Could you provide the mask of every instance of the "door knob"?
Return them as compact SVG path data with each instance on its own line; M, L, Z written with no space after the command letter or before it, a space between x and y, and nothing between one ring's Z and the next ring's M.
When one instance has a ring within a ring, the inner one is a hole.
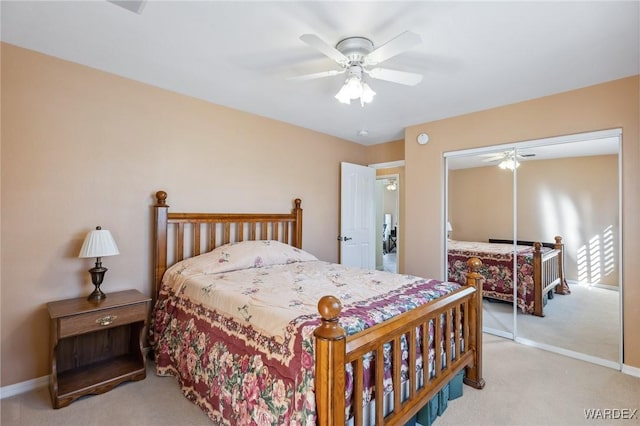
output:
M345 241L352 240L352 238L348 237L342 237L338 236L337 239L339 241Z

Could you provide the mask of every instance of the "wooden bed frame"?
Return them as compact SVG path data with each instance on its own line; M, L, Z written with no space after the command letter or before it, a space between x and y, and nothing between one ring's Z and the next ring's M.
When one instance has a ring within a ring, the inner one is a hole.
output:
M407 336L409 348L409 371L416 371L416 333L422 329L422 342L428 342L429 322L434 321L436 333L434 341L436 354L445 352L446 366L437 361L433 377L429 377L428 368L422 368L422 377L409 373L409 390L407 398L402 402L400 392L394 392L394 409L385 418L382 404L376 404L375 417L377 425L403 425L408 421L463 369L467 369L464 383L481 390L485 384L482 374L482 294L477 289L483 277L477 272L482 263L477 258L468 262L472 271L468 274L467 285L456 291L349 337L338 323L341 307L340 301L332 296L324 296L317 305L322 321L314 333L316 340L315 379L316 409L319 426L345 425L345 363L354 363L354 425L359 426L363 423L362 402L363 370L362 356L372 351L377 354L376 368L380 371L383 367L383 345L390 341L395 353L399 353L402 336ZM269 239L276 240L302 248L302 212L300 199L295 199L293 211L287 214L227 213L170 213L166 204L167 192L157 191L154 210L154 301L157 296L165 269L180 260L209 251L220 245L235 241ZM393 383L401 383L401 360L392 360ZM455 336L454 349L449 343L443 346L442 318L445 318L444 336ZM378 374L375 380L376 389L382 389L383 375ZM423 344L422 359L428 360L428 346Z
M545 243L517 240L516 245L525 245L534 247L533 257L534 303L534 310L533 314L537 316L544 316L544 295L548 293L551 294L549 298L553 298L553 290L559 294L567 294L563 285L565 281L564 270L564 246L561 236L554 236L555 243ZM496 243L513 244L512 240L489 239L489 243ZM543 246L553 249L545 252L541 250Z

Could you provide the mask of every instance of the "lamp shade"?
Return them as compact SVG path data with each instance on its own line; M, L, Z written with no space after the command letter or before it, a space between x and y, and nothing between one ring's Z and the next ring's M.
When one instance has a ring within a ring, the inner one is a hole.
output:
M86 236L78 256L79 258L102 257L116 255L120 254L118 248L109 230L104 230L99 226L94 230L90 231Z
M448 220L447 225L447 232L451 232L452 230L452 226L450 222Z

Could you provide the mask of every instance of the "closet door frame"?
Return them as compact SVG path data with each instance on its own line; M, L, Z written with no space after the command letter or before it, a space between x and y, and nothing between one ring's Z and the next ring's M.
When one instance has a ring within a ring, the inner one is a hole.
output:
M549 345L518 336L516 308L514 303L512 334L503 332L493 333L498 330L484 330L493 334L508 338L520 343L618 370L622 370L624 360L623 347L624 314L623 309L624 292L623 279L624 274L623 265L623 235L622 198L622 131L621 127L605 130L530 140L492 146L447 152L443 153L443 177L444 189L442 194L443 218L442 226L444 238L442 254L443 280L447 281L447 222L449 215L448 207L449 185L449 161L456 158L499 151L519 150L551 145L555 145L608 138L618 138L618 144L618 240L617 249L619 254L616 265L619 271L618 310L618 340L619 346L617 362L607 360ZM513 216L514 264L515 262L515 243L518 239L517 228L517 168L513 174ZM514 298L517 290L517 283L514 281Z

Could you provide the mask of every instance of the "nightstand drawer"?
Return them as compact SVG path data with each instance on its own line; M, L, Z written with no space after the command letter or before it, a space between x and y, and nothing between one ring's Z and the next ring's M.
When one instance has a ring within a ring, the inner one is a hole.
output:
M139 303L126 306L116 307L88 313L60 318L59 321L59 338L82 334L139 321L145 321L147 313L147 303Z

